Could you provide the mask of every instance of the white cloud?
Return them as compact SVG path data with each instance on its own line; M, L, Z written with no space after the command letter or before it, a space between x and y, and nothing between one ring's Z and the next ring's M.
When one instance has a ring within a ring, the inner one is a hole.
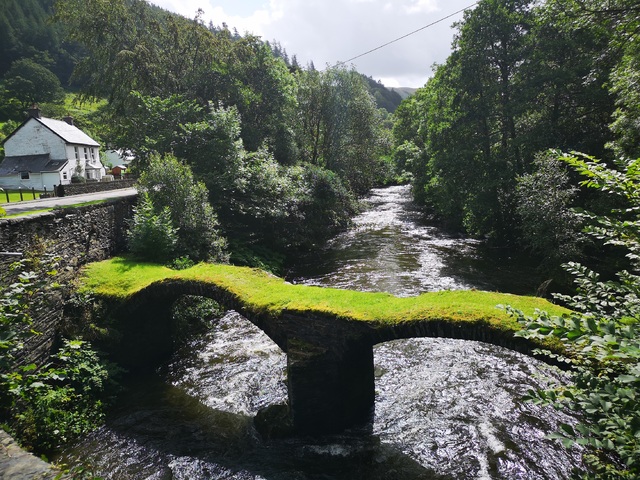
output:
M406 13L410 14L425 13L430 13L439 10L437 6L437 0L414 0L413 2L409 2L410 4L403 7Z

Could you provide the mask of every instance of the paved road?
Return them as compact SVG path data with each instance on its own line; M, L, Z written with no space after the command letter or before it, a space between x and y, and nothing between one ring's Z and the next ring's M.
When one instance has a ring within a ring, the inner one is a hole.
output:
M6 211L8 215L31 212L29 211L39 210L99 200L103 200L128 196L132 196L137 194L136 188L128 188L95 193L43 199L33 200L20 202L6 203L1 205Z

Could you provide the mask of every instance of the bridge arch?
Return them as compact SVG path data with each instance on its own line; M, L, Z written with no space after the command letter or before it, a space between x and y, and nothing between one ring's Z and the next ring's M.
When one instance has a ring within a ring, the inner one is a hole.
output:
M437 337L473 340L490 343L529 354L537 347L524 339L513 336L513 331L497 328L486 322L454 322L450 320L429 318L391 323L382 321L358 321L338 314L317 310L300 311L284 308L276 312L250 305L228 289L211 282L189 279L171 278L154 282L132 295L120 304L114 314L126 332L116 348L119 361L133 367L147 363L171 351L170 338L163 334L170 328L171 306L182 296L187 295L211 298L227 310L235 310L259 328L287 354L287 377L290 419L297 432L307 434L336 433L349 428L371 424L375 402L375 386L373 348L376 344L394 340L419 337Z

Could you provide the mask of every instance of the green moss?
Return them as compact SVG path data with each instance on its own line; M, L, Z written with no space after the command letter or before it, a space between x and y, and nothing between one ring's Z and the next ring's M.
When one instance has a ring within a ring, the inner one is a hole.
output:
M349 320L372 322L385 325L404 322L435 319L464 323L481 323L497 330L516 331L520 329L518 323L497 306L508 304L530 315L536 309L544 310L554 315L560 315L568 311L541 298L480 291L446 291L426 293L416 297L397 297L384 293L372 293L289 284L282 279L256 269L227 265L202 263L185 270L176 271L160 265L138 262L121 257L87 265L80 279L79 289L93 291L98 295L125 300L137 292L158 281L174 279L191 280L214 284L238 298L250 309L277 314L282 311L325 313Z
M2 218L7 218L7 219L11 218L15 218L42 213L48 212L54 210L51 208L47 208L49 209L32 210L32 211L17 213L11 214L4 217Z

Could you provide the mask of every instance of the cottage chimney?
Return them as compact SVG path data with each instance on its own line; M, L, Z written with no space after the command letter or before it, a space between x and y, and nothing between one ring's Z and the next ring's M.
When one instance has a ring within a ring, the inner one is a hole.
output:
M41 113L38 104L34 103L28 111L28 117L30 118L34 118L38 119L41 118Z
M62 118L62 120L66 122L68 124L73 126L74 124L74 119L72 116L68 115Z

